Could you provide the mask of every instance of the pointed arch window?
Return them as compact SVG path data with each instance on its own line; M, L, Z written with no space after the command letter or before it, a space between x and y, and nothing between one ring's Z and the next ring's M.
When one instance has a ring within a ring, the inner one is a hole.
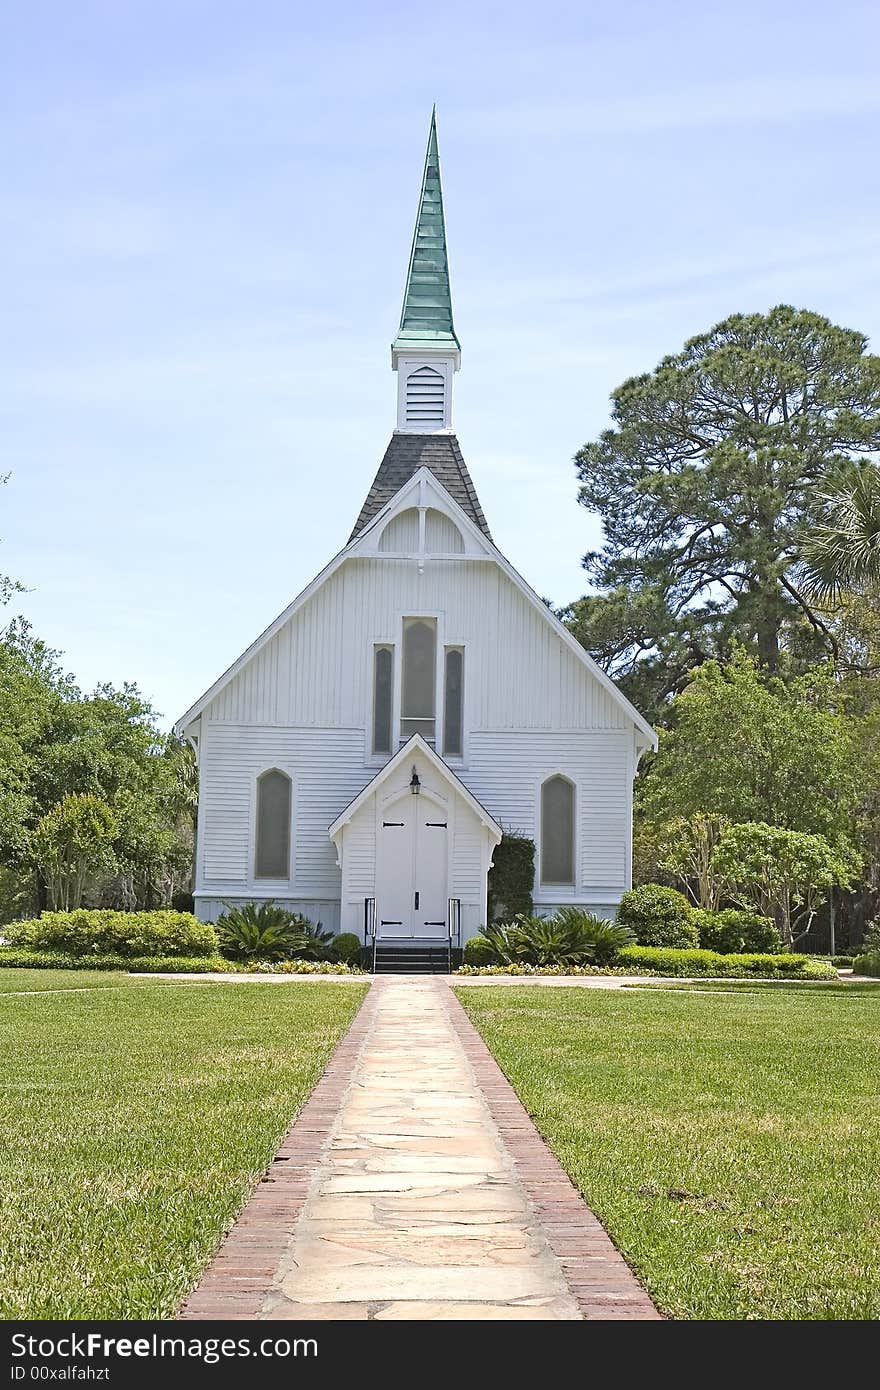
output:
M403 625L401 701L401 739L405 740L417 732L430 742L435 740L436 710L436 659L437 625L435 619L405 618Z
M257 779L255 853L255 878L260 879L289 879L290 872L291 778L277 769L269 769Z
M554 775L546 780L541 786L541 821L540 844L541 883L549 885L573 886L575 882L575 788L571 781L561 775Z

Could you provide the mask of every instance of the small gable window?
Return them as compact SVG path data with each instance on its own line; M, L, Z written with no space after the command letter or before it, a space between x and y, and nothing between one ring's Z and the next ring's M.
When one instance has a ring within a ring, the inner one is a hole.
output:
M448 757L461 757L463 753L463 671L464 654L461 648L448 647L445 656L444 703L444 734L443 747L444 755Z
M573 785L566 777L555 775L544 782L541 789L541 825L540 842L541 880L542 884L573 886L575 879L575 790Z
M287 879L290 873L291 779L277 768L265 772L258 778L257 787L255 862L255 878L260 879L272 878Z
M393 652L391 646L377 646L374 650L374 692L373 715L373 752L379 754L390 754L392 742L393 674Z
M435 735L436 711L436 619L406 618L403 625L403 659L401 701L401 738L405 740L417 733L432 743Z
M420 426L427 428L442 428L445 422L445 380L444 375L431 367L425 366L410 373L406 380L406 397L405 408L407 425Z

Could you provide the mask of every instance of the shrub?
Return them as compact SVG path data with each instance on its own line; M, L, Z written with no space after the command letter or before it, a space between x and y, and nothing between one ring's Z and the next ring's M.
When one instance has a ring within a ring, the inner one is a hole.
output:
M831 958L831 964L837 969L851 969L855 960L852 956L835 956Z
M782 944L780 936L773 919L753 912L735 909L728 909L718 912L711 912L695 909L693 913L694 922L698 930L700 947L723 954L738 953L773 953L781 950Z
M150 956L130 957L115 953L101 953L93 955L80 955L58 950L36 950L15 946L0 946L0 968L51 969L169 973L173 972L200 973L230 970L229 962L218 956L181 957L177 956Z
M71 956L113 954L125 957L166 956L189 957L214 955L217 950L217 934L212 924L200 922L193 915L169 910L129 913L107 909L78 909L70 912L46 912L40 918L11 924L4 928L5 939L11 944L32 950L60 950Z
M664 975L677 976L744 978L750 977L824 979L835 978L836 973L830 965L803 955L782 952L774 953L723 954L707 950L697 949L679 949L638 946L625 947L619 954L616 964L638 970L645 969Z
M275 961L249 959L233 962L221 956L205 957L126 957L116 954L103 954L92 956L77 956L58 951L33 951L18 947L0 946L0 971L4 968L122 971L133 973L216 973L325 974L346 975L360 972L348 963L299 959Z
M505 832L501 841L493 853L493 865L488 874L488 911L489 921L508 920L514 916L531 914L533 909L533 899L535 844L531 838L513 833Z
M614 960L619 950L634 939L627 928L599 917L582 909L572 907L561 909L554 917L546 918L521 915L510 922L489 927L483 936L471 940L465 948L464 964L471 965L525 964L538 967L562 965L605 964Z
M880 978L880 951L872 951L856 957L853 962L853 974Z
M230 906L217 920L217 934L223 954L232 959L260 958L266 960L300 957L314 958L318 955L326 954L332 935L313 928L307 919L268 900L259 904L247 903L240 906Z
M478 935L469 939L465 944L463 951L463 964L467 966L481 966L495 963L495 954L492 944L484 935Z
M647 884L627 891L622 895L616 921L632 931L637 942L644 946L683 948L697 947L698 936L693 917L693 910L685 897L678 890L658 884Z
M353 933L340 933L333 940L331 946L331 953L334 959L351 965L358 965L360 961L362 945L357 935Z
M875 921L866 924L865 931L861 947L860 954L868 954L880 952L880 921Z
M616 959L620 950L634 941L634 934L625 924L610 921L597 915L576 907L564 907L557 910L556 920L571 927L581 948L583 961L598 965L610 964Z

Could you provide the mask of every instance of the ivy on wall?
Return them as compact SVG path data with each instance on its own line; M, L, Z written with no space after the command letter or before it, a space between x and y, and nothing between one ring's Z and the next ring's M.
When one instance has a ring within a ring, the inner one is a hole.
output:
M493 864L488 876L488 922L508 920L518 913L531 914L533 909L532 893L534 884L535 844L531 838L511 832L504 832L502 840L494 851Z

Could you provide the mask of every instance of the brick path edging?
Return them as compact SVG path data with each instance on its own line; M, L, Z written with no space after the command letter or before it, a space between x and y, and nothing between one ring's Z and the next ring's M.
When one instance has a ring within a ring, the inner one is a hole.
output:
M450 1020L459 1038L494 1121L513 1160L515 1173L540 1219L547 1241L562 1267L568 1286L586 1320L655 1320L663 1317L541 1136L513 1088L448 983L444 993Z
M362 1046L373 1020L376 984L371 985L356 1016L337 1045L323 1073L288 1130L267 1171L256 1186L196 1286L176 1315L181 1320L254 1320L258 1318L303 1207L318 1161L330 1134Z

